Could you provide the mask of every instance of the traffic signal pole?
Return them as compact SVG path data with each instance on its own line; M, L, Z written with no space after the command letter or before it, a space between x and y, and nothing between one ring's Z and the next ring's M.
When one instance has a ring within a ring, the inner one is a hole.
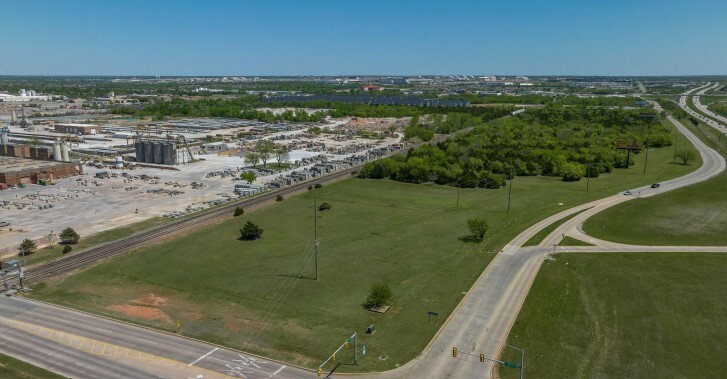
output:
M457 347L453 347L453 357L457 357L458 354L462 354L470 356L479 357L480 362L490 361L498 363L511 368L520 368L520 379L524 378L523 377L524 352L525 351L521 350L521 362L519 366L517 364L510 362L495 359L487 357L483 354L477 354L477 353L458 351Z

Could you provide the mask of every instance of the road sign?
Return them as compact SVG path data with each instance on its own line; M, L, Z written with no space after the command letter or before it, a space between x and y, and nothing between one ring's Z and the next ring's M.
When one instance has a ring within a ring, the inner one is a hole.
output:
M518 368L518 365L514 363L508 362L502 362L502 363L504 366L514 368Z
M364 355L365 357L366 353L366 345L364 345L366 344L362 345L362 355Z

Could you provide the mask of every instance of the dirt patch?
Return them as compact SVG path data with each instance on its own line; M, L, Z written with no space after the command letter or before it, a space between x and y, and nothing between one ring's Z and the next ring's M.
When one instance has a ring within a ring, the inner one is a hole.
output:
M142 298L138 299L133 302L146 305L157 306L166 305L168 301L168 299L154 295L155 294L151 293L146 296Z
M165 313L158 309L143 306L127 305L123 304L119 305L108 306L107 309L116 312L132 317L144 319L149 320L159 320L171 323L172 321L170 317Z

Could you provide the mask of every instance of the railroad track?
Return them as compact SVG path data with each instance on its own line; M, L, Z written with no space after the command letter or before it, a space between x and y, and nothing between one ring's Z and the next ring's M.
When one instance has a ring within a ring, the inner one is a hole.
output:
M362 166L358 165L304 182L298 183L291 186L261 194L253 198L234 201L218 208L145 230L130 236L102 245L93 247L54 261L35 266L25 271L24 283L36 282L41 279L66 273L88 266L96 262L127 252L132 251L170 237L194 230L201 225L220 222L233 217L233 213L236 207L250 208L274 201L280 195L284 196L306 191L308 186L330 182L342 179L349 176ZM17 277L7 278L7 283L10 288L16 288L20 285Z

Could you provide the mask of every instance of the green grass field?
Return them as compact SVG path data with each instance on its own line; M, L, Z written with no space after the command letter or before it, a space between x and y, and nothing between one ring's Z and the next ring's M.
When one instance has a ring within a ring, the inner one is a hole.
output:
M0 355L0 377L4 379L62 379L64 377L14 358L1 354Z
M653 197L633 200L608 209L588 219L583 226L586 233L597 238L627 244L695 246L727 245L727 211L727 172L708 181ZM698 126L694 126L687 122L683 122L695 134L708 144L724 154L727 138L720 139L714 129L702 123Z
M561 246L593 246L593 244L588 243L584 241L579 240L566 235L565 238L563 238L559 244Z
M457 188L429 185L414 185L381 180L350 179L315 190L162 245L121 257L66 278L35 286L32 297L168 330L174 329L174 320L182 320L184 334L311 367L316 366L354 331L362 333L371 322L378 326L375 335L362 335L360 342L366 344L370 358L365 367L340 366L341 371L368 371L389 369L413 359L431 339L438 327L427 323L427 311L439 311L440 326L498 250L527 226L561 210L637 186L685 174L698 166L672 165L672 150L664 147L650 152L648 174L642 175L643 156L636 156L636 166L591 180L589 193L584 182L566 183L551 177L519 177L514 180L511 213L507 213L508 190L461 189L457 208ZM364 311L361 306L372 283L380 281L390 284L393 292L392 310L382 315ZM331 204L333 209L319 213L320 281L314 281L310 241L313 237L313 197ZM466 243L461 238L467 236L466 219L485 216L491 226L483 244ZM253 242L237 241L240 226L249 219L264 229L263 239ZM349 359L350 351L338 358L343 362ZM389 357L383 361L373 358L382 355Z
M507 342L525 349L525 377L541 378L723 378L726 371L724 357L727 353L727 322L724 316L727 308L727 255L698 253L608 253L604 254L557 254L554 261L544 262ZM517 378L518 370L502 367L498 370L503 378ZM508 361L519 362L519 354L507 348L502 357Z

